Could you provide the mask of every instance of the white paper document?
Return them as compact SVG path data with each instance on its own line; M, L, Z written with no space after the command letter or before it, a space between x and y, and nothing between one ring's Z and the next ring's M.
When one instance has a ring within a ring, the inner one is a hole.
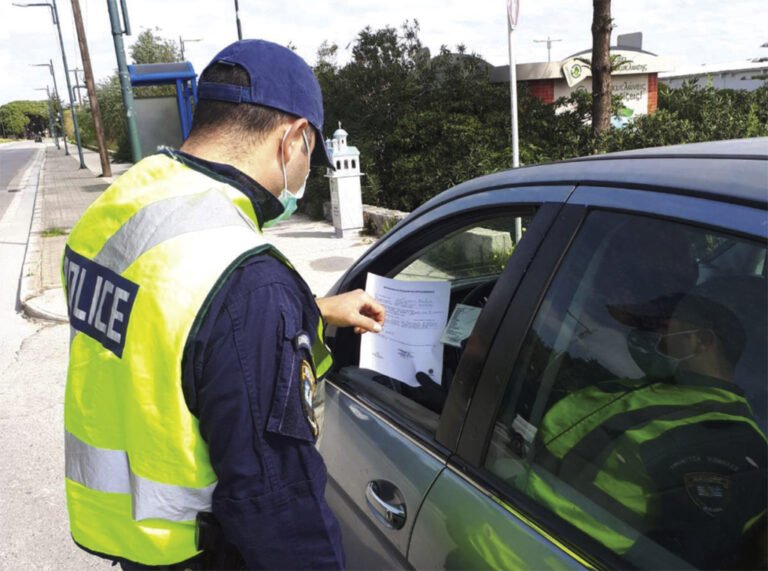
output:
M450 296L450 282L428 281L399 281L368 273L366 291L386 308L386 320L382 333L362 335L360 353L360 367L371 369L412 386L420 386L416 379L416 373L423 372L439 385L442 377L443 347L440 338L447 321Z
M462 342L470 336L481 311L481 308L477 307L460 304L456 304L450 319L443 332L440 341L445 344L460 348Z

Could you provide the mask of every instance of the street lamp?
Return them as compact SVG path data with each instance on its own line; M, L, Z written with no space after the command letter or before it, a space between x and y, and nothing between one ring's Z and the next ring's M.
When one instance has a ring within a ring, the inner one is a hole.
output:
M49 60L49 63L37 64L29 64L30 66L37 67L46 67L48 68L53 81L54 89L54 95L61 105L61 100L58 92L56 79L53 67L52 60ZM67 144L66 137L64 134L63 139L64 143L65 155L70 155ZM63 118L63 114L59 108L59 113L58 118L63 130L64 123ZM57 144L57 148L60 148L58 142L58 137L56 138Z
M242 30L239 11L239 2L238 0L234 0L236 20L237 30L238 36L238 40L242 40Z
M47 84L45 88L36 88L35 91L46 91L47 95L48 112L49 122L50 136L54 138L57 149L60 148L54 125L50 91Z
M79 90L79 87L78 85L80 80L78 73L83 71L85 71L79 68L76 68L69 71L74 74L74 78L75 84L72 88L77 91L77 99L80 106L84 105L83 104L83 100ZM85 86L80 86L81 88Z
M198 38L196 39L184 39L181 35L179 38L180 48L180 52L181 60L185 62L185 43L198 42L202 41L203 40Z
M23 3L13 3L14 6L21 7L46 7L50 8L53 21L57 28L65 75L67 86L68 97L70 102L70 107L78 150L81 170L86 168L83 155L79 129L70 81L66 56L57 8L56 0L51 0L51 2ZM64 136L66 142L66 134Z
M83 84L77 84L72 86L73 90L76 90L78 94L78 98L81 102L81 106L83 105L81 91L85 89L87 94L87 85Z

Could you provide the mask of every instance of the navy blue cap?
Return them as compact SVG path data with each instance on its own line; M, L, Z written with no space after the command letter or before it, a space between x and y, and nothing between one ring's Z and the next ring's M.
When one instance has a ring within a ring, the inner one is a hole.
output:
M216 64L235 65L240 66L249 74L250 87L201 81L198 87L198 98L236 103L249 103L269 107L299 117L306 118L316 131L316 143L311 162L334 168L328 153L322 132L323 122L323 106L320 86L312 70L303 59L288 48L263 40L241 40L228 46L216 55L202 73L201 78L207 69Z

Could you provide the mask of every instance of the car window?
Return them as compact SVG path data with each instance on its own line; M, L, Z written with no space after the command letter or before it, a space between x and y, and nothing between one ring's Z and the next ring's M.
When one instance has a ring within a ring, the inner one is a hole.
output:
M714 231L659 219L596 211L588 216L544 297L517 360L498 414L485 463L487 470L577 530L575 537L586 534L639 568L692 567L725 569L766 568L767 447L766 442L767 297L765 244Z
M533 208L526 208L506 215L489 215L458 227L455 222L436 238L426 241L423 247L414 253L392 261L390 268L379 272L386 277L404 281L448 281L451 285L449 316L459 304L481 311L465 311L472 314L472 319L477 319L506 264L514 254L515 248L524 235L534 213ZM443 357L442 377L438 384L427 377L414 379L419 386L409 385L405 379L395 379L372 371L358 370L354 367L345 367L339 372L343 378L389 409L411 418L414 422L429 425L430 429L435 429L468 337L459 346L443 345L441 349ZM336 344L335 353L345 353L350 349ZM348 338L350 342L358 343L357 338Z
M459 230L431 245L394 276L397 279L406 281L425 280L436 280L456 282L462 280L492 276L500 274L514 250L514 245L518 242L530 221L530 217L523 218L507 216L484 221Z

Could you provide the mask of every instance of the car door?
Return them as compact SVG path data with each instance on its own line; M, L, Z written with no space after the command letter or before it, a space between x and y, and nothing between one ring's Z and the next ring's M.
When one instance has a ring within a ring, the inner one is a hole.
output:
M348 567L358 569L386 569L411 567L408 558L409 540L424 497L444 467L456 443L466 408L461 396L470 391L478 369L507 304L542 239L557 218L557 214L572 186L518 192L516 204L505 189L440 207L411 222L411 229L388 237L375 256L363 260L343 279L338 292L364 286L367 272L403 280L438 280L451 282L451 305L469 299L483 308L466 349L445 350L443 380L428 390L415 390L400 381L358 367L360 338L347 330L331 331L335 365L325 384L323 424L318 445L329 469L326 496L342 527Z
M581 212L570 239L552 234L541 247L507 311L478 380L457 448L425 499L413 532L409 557L417 568L540 568L584 566L651 569L766 568L766 330L766 210L662 192L586 186L576 189L560 216ZM687 349L674 348L685 340Z

